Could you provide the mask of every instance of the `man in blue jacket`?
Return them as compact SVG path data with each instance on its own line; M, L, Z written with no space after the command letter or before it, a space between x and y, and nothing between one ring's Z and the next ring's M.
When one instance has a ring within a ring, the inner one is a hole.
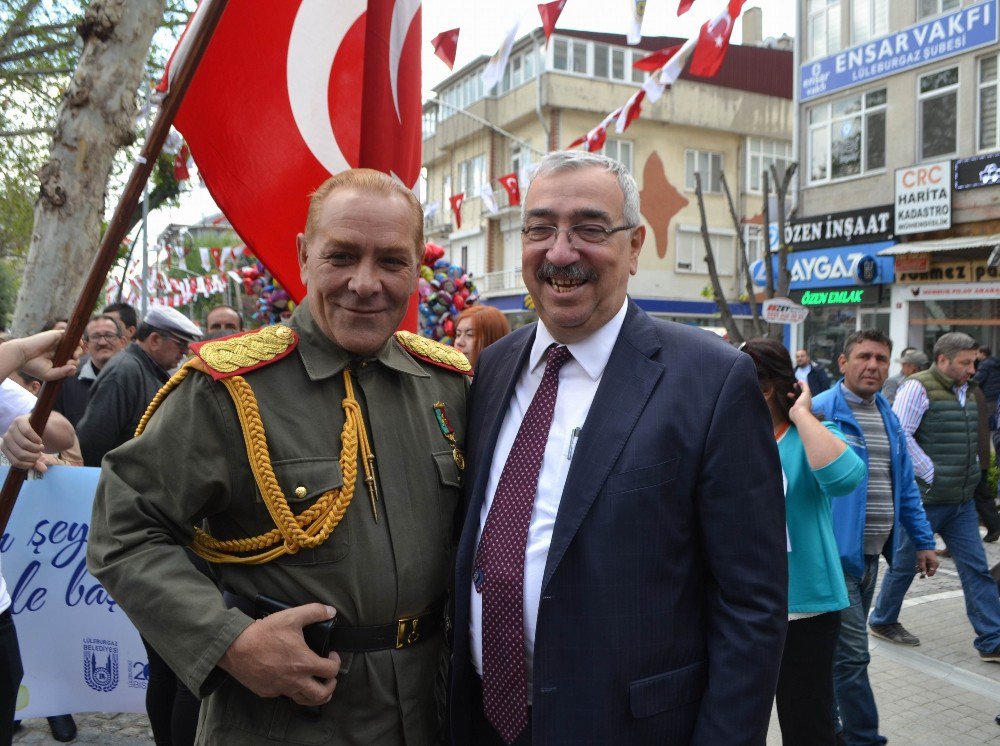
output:
M876 584L879 555L884 553L889 561L902 540L900 529L906 529L916 545L919 572L931 576L937 569L934 538L925 514L900 423L880 391L888 373L892 342L883 332L872 329L854 332L846 339L844 352L838 359L843 378L831 388L813 399L813 411L838 425L849 443L868 466L867 479L852 493L833 501L833 525L851 605L842 611L842 620L834 667L834 682L845 744L856 746L887 743L878 732L878 715L866 668L870 662L866 622ZM895 624L906 638L893 641L917 645L920 641Z

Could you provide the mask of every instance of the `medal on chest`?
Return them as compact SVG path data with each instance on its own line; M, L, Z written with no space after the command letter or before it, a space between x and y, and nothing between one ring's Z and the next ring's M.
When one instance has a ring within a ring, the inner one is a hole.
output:
M460 470L464 470L465 466L464 456L457 444L456 438L453 427L451 425L445 409L445 405L442 401L438 401L433 405L436 421L443 436L452 447L452 454L455 462Z

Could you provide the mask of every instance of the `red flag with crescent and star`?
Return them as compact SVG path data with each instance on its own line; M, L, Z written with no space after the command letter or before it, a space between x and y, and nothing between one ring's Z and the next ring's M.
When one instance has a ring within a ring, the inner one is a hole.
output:
M519 180L516 171L508 174L497 177L497 179L507 192L508 196L508 206L520 206Z
M465 197L464 193L459 193L450 197L449 201L455 217L456 229L461 229L461 208Z
M173 123L182 132L211 195L245 243L297 302L305 296L296 257L296 235L304 229L310 194L330 175L355 167L369 167L390 174L411 189L417 183L421 162L421 0L241 0L228 4ZM174 55L183 54L183 36Z
M689 69L689 74L701 77L712 77L716 75L721 67L729 46L735 20L739 17L745 0L729 0L727 7L713 19L705 23L701 28L698 41L693 53Z

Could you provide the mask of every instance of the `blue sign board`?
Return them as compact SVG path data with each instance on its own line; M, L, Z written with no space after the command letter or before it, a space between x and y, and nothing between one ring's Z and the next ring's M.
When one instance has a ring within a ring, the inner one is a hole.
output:
M858 283L859 262L867 266L864 275L865 281L872 284L886 284L894 281L894 261L892 257L878 256L878 252L896 244L890 241L844 247L788 252L789 270L791 274L790 290L800 290L830 287L842 287ZM751 265L750 272L755 285L763 288L766 283L763 261L759 260ZM777 286L778 254L772 253L772 265ZM874 260L874 269L869 265Z
M802 65L800 71L800 100L805 101L868 82L908 69L938 61L976 48L995 43L998 39L997 0L986 0L927 20L894 33Z

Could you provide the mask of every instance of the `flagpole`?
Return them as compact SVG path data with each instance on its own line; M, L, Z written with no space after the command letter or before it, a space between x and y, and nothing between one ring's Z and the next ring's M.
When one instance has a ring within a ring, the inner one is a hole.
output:
M170 88L164 96L159 112L151 127L95 257L82 292L71 315L64 335L54 354L53 366L58 367L65 364L73 355L100 294L104 282L115 260L118 248L128 229L128 225L142 194L184 95L229 0L204 0L196 13L199 18L188 27L191 37L187 52L171 72ZM0 535L5 530L27 471L11 467L0 493ZM43 432L54 405L61 381L43 383L29 423L37 433Z

